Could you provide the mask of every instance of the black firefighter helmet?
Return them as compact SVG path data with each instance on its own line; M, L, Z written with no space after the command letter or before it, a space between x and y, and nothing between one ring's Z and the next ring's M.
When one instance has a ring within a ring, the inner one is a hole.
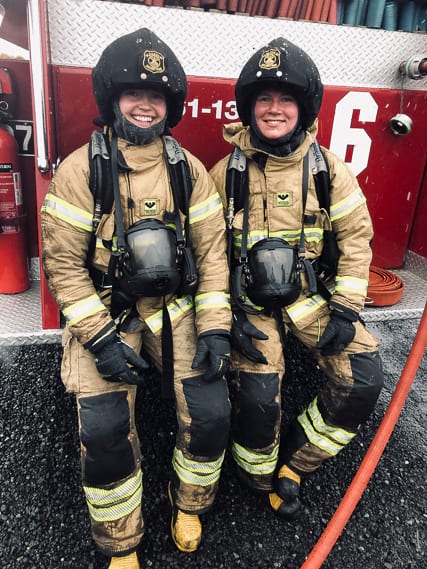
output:
M179 61L171 49L155 34L147 28L142 28L136 31L118 38L105 48L92 73L92 82L95 99L99 110L101 121L107 124L112 124L114 118L112 105L114 97L124 90L129 88L150 89L160 90L165 94L167 105L167 123L169 127L175 126L182 118L184 103L187 93L187 83L185 73Z
M280 37L273 40L253 54L244 66L236 83L235 92L237 110L243 125L249 125L251 121L251 108L253 96L262 89L275 86L283 88L298 101L300 112L300 123L305 130L313 123L319 112L321 105L323 93L323 86L318 69L313 61L306 52L286 39Z

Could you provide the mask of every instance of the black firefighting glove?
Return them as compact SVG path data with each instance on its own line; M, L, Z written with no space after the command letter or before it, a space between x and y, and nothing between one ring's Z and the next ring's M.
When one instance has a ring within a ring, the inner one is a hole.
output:
M239 309L235 309L233 312L233 320L231 332L231 343L234 349L235 349L251 361L256 363L267 364L267 360L261 351L254 347L252 343L252 338L263 340L267 340L268 336L254 326L248 319L243 310Z
M330 302L330 321L326 327L316 346L320 351L323 356L327 356L339 354L354 339L355 333L355 326L352 324L358 320L358 314L354 311L334 302Z
M122 382L134 385L141 385L145 380L144 371L149 368L149 364L126 343L117 332L114 325L109 324L90 341L83 345L95 355L95 363L98 371L105 380L113 382Z
M192 369L196 369L200 367L202 363L206 363L208 368L204 375L206 380L218 379L228 372L230 365L230 339L227 333L221 330L216 330L203 333L197 339L196 353L192 363Z

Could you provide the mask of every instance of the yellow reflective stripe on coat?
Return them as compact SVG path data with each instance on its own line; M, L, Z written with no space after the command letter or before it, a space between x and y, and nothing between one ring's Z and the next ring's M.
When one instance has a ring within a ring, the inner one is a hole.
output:
M219 211L222 211L223 205L220 197L218 193L215 194L206 199L199 203L190 207L189 210L189 222L190 224L198 222L203 220L207 218L211 215Z
M184 483L193 484L199 486L206 486L217 483L219 481L221 468L225 455L225 451L221 454L219 458L213 461L209 461L203 462L191 460L185 457L181 451L175 447L173 452L172 465L177 475Z
M248 232L247 239L247 248L249 249L253 247L256 243L268 237L268 235L262 231L258 230L256 231ZM241 249L242 241L242 234L240 233L234 235L233 240L234 245L237 249Z
M279 449L279 444L275 445L270 454L264 454L254 453L243 447L233 440L231 446L232 455L235 461L244 471L254 475L264 475L273 473L276 467Z
M202 310L211 309L221 309L223 308L231 310L230 295L226 293L218 292L208 292L210 293L195 294L195 303L196 313Z
M111 241L111 248L112 252L117 252L118 250L118 241L117 236L113 236L113 237Z
M286 308L287 313L293 322L297 322L302 319L316 311L327 304L326 300L318 294L314 294L313 296L305 299L292 305Z
M301 229L296 229L298 230L284 230L272 232L269 233L269 237L274 237L282 239L287 242L294 242L292 241L298 242L300 238L301 233Z
M90 232L93 230L92 222L93 214L88 212L69 203L55 195L47 192L41 210L43 212L48 213L54 217L60 219L73 226L84 230Z
M85 299L81 300L62 310L62 312L67 321L70 326L72 326L84 319L106 309L104 305L97 294L93 294Z
M330 211L330 217L331 221L335 221L350 214L354 210L361 205L366 202L366 198L360 188L357 188L348 196L342 200L334 204L331 204Z
M347 293L353 293L358 294L362 296L366 296L368 287L368 280L355 277L347 276L337 276L335 280L335 287L334 292Z
M289 244L293 244L291 243L294 242L298 243L301 235L301 230L288 230L284 231L271 232L269 236L274 237L281 238ZM310 242L320 242L323 238L323 229L319 227L308 227L304 226L304 237L305 241Z
M103 249L108 250L105 246L103 240L101 238L97 237L96 240L96 248L99 249Z
M314 227L312 228L308 227L304 227L304 235L305 241L318 243L319 242L323 239L323 230L322 228Z
M247 238L247 250L251 249L254 245L263 239L270 237L280 238L290 244L299 242L301 231L299 228L298 230L291 230L272 232L267 235L262 231L257 231L249 232ZM304 237L306 242L320 242L323 238L323 229L316 227L311 228L306 226L304 229ZM235 234L233 238L233 243L236 248L241 249L242 241L242 234Z
M249 308L260 312L264 310L264 307L259 306L254 304L247 296L245 296L243 304Z
M354 437L355 433L347 431L343 429L326 424L321 415L317 405L317 396L308 406L305 411L296 419L302 427L309 441L316 446L333 456L342 450Z
M105 522L114 521L130 514L141 504L142 496L142 473L140 468L136 474L115 488L107 489L87 486L83 486L84 491L90 515L92 519L98 522Z
M170 302L167 306L171 322L173 322L181 314L187 312L192 309L193 305L193 301L192 297L188 295L188 296L176 298L174 301ZM146 323L152 332L155 333L161 330L163 322L163 308L152 315L146 318Z

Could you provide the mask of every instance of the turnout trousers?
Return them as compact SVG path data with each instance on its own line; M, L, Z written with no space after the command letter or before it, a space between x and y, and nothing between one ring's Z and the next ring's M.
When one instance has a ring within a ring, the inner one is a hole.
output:
M141 449L135 422L136 387L120 382L108 382L98 374L93 355L80 344L66 328L63 334L63 354L61 376L67 391L76 394L80 439L82 483L91 521L92 536L99 550L109 557L130 553L137 547L144 533L144 524L141 511L142 492ZM184 511L197 514L204 513L212 504L216 493L229 432L230 406L226 379L206 382L200 370L191 370L192 360L195 354L196 334L194 323L194 312L190 311L182 314L173 327L174 365L173 389L178 427L172 462L172 482L177 506ZM146 323L137 317L130 331L122 336L137 350L143 345L153 364L160 369L162 364L161 343L161 332L153 333Z
M237 352L232 352L232 362L235 375L235 391L232 415L232 437L231 448L239 477L255 491L268 492L272 490L273 477L277 468L285 464L302 476L316 470L325 459L335 456L351 441L373 410L383 385L383 375L377 341L361 322L355 322L356 333L353 341L338 355L323 357L315 345L329 321L329 314L325 314L302 329L298 329L290 322L286 322L287 329L309 349L326 376L326 380L319 392L303 411L292 421L288 435L280 441L282 403L281 398L282 381L285 370L285 361L276 318L263 315L247 315L251 322L268 336L269 340L253 340L253 345L262 352L268 361L267 365L253 363ZM306 381L306 377L296 381Z

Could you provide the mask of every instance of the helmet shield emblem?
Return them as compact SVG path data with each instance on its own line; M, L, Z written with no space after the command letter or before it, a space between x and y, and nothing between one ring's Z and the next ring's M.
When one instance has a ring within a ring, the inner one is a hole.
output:
M259 65L260 68L269 70L278 68L280 65L280 50L276 48L272 48L264 51L261 54Z
M165 59L163 55L157 51L151 50L145 50L143 56L143 60L142 65L145 70L151 73L163 73L165 70Z

